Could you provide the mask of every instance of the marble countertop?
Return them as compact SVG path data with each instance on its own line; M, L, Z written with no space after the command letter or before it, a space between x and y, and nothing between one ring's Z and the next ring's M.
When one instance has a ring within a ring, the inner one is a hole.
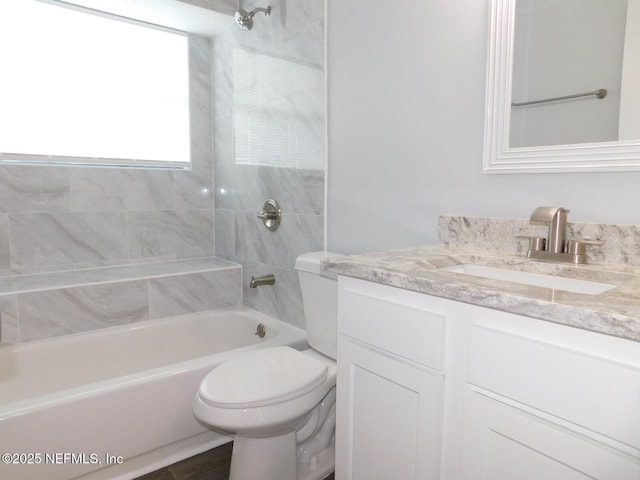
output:
M417 292L544 320L640 342L640 267L632 265L574 265L534 261L522 256L510 256L498 255L470 249L433 245L376 253L328 258L323 263L324 268L335 273ZM535 273L561 276L613 284L615 288L596 295L576 293L555 289L533 286L445 271L441 267L470 263Z

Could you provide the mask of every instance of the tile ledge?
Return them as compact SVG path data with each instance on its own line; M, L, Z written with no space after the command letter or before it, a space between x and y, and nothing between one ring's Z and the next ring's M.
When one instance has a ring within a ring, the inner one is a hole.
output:
M0 277L0 295L16 294L65 288L139 280L210 271L241 268L239 264L215 257L205 257L196 259L174 260L149 263L132 264L65 271L29 274Z

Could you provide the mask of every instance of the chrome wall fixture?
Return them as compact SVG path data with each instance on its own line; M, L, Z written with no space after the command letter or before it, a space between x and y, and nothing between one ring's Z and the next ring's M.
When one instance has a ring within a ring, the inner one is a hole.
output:
M525 106L559 101L577 98L581 97L594 96L598 99L602 99L606 97L608 93L606 89L602 88L594 91L562 96L523 102L513 102L511 105L515 107Z
M236 22L240 28L247 31L252 29L254 24L253 19L254 15L258 12L263 12L268 17L271 13L271 6L264 8L256 8L250 12L242 9L238 9L235 13L234 17Z
M256 331L254 335L258 336L260 338L264 338L266 334L266 328L264 324L263 323L259 323L256 328Z
M274 274L266 274L259 277L252 276L249 285L250 288L256 288L260 286L270 285L274 285L276 281Z
M267 229L271 231L275 231L279 228L281 221L281 216L282 212L278 202L272 199L268 199L265 203L261 212L258 213L257 217L261 219Z

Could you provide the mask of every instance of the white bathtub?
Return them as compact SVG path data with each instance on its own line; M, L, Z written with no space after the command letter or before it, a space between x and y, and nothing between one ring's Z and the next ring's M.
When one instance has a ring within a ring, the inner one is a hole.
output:
M130 479L226 442L231 438L207 430L194 419L191 409L192 398L202 378L222 361L244 350L286 344L306 349L303 331L249 309L235 308L144 322L0 348L0 478L13 480ZM261 339L255 334L258 323L266 325L266 336Z

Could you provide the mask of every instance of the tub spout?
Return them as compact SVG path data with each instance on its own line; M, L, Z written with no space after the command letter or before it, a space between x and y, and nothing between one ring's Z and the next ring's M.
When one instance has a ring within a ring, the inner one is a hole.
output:
M259 286L267 285L271 285L275 284L275 276L272 274L267 274L257 277L252 277L248 287L252 288L256 288Z

